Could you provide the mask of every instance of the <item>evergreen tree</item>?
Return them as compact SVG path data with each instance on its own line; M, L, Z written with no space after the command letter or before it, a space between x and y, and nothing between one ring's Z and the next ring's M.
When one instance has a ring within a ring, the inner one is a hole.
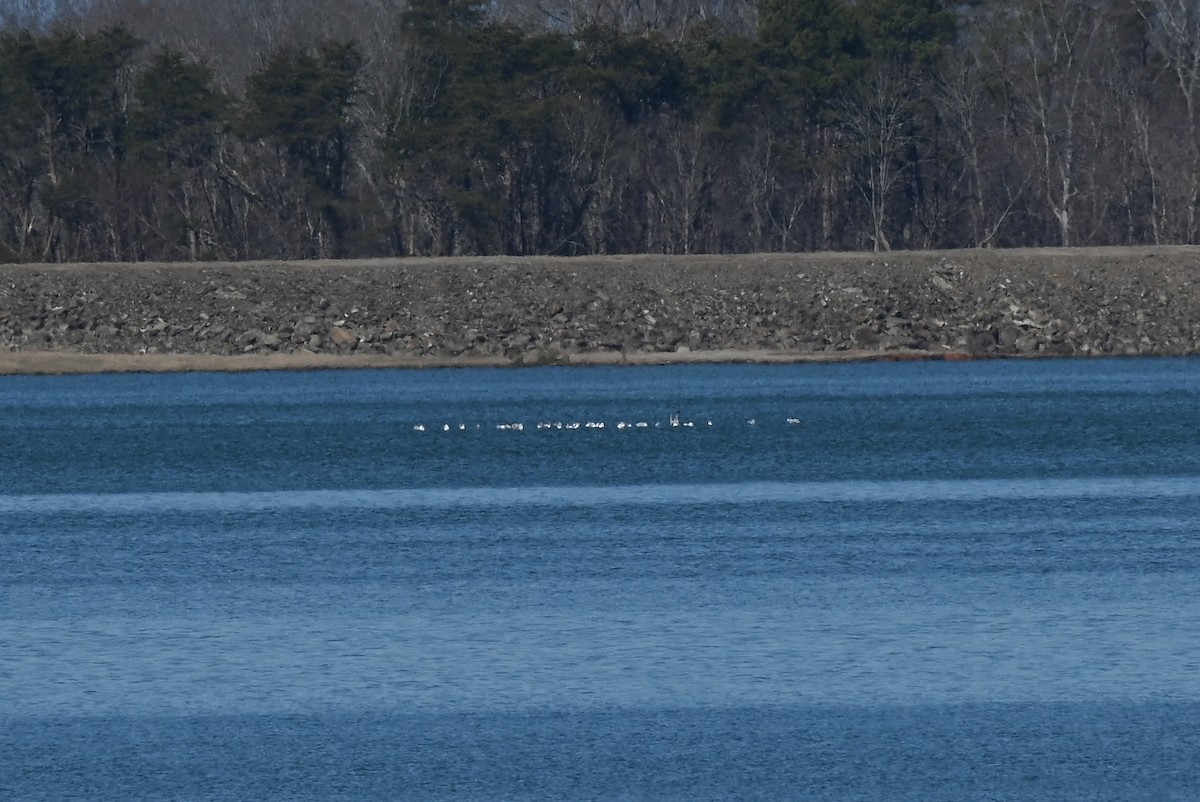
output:
M824 103L862 73L867 52L862 33L852 12L843 0L762 0L759 7L759 37L764 46L764 59L793 90L808 102Z
M854 9L866 48L875 61L929 69L937 64L954 34L954 17L945 9L943 0L861 0Z
M218 141L229 107L228 99L213 88L213 73L209 66L187 62L181 54L162 49L139 75L135 95L136 103L130 115L128 139L132 157L147 179L142 198L146 220L143 239L162 241L158 246L171 249L171 257L195 260L213 251L219 239L214 180ZM166 202L160 205L160 196L166 196ZM143 248L157 243L144 242Z
M351 150L357 126L349 115L362 59L356 44L327 42L315 52L281 49L248 82L242 130L246 136L273 142L285 164L299 171L302 205L316 213L311 229L315 255L344 255L347 242L348 183L351 165ZM326 230L330 241L325 244Z
M536 229L545 228L545 184L554 178L546 172L556 161L555 108L566 88L574 58L570 40L559 34L528 35L516 28L487 20L476 3L415 3L402 18L419 51L421 68L417 97L406 114L398 118L384 146L404 185L421 187L426 191L405 197L404 203L418 208L407 213L421 217L430 248L437 252L528 252L538 249Z
M23 254L35 249L40 258L116 257L126 246L121 228L123 139L127 98L123 81L140 42L121 28L112 28L88 37L64 32L39 38L25 32L0 40L4 66L0 74L0 102L4 111L2 140L15 150L1 157L10 176L23 175L19 209L12 213L19 216L23 233L18 244ZM28 170L37 164L36 176Z
M139 75L136 88L136 106L131 115L130 134L131 149L144 161L167 170L180 166L194 168L206 163L213 154L218 125L228 111L228 99L213 88L213 73L209 66L187 62L181 54L163 49Z

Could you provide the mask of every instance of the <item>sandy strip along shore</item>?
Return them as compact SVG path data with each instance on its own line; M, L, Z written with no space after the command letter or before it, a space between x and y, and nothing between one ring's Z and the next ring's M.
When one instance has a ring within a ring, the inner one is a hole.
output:
M356 354L339 355L304 352L242 355L168 354L86 354L50 351L0 352L0 375L47 375L186 372L237 372L283 370L462 368L467 367L509 367L519 364L505 357L457 357ZM836 363L866 361L954 360L976 358L969 355L952 353L940 354L918 351L851 351L798 353L724 349L681 353L643 352L627 354L619 352L577 353L556 364L586 366L611 365L730 364L738 363L761 364Z

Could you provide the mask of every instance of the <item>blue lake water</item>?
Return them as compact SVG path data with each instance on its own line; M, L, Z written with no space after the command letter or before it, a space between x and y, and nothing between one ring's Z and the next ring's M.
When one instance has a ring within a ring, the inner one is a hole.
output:
M0 378L0 800L755 799L961 800L965 799L1200 800L1200 360L1144 360L405 371Z

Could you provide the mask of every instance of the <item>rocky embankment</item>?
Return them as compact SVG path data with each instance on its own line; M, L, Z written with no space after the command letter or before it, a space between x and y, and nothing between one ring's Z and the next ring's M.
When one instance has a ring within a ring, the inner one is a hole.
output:
M668 257L413 259L347 262L138 265L0 265L0 352L92 354L367 354L416 359L533 363L586 361L588 357L687 354L717 350L802 356L849 352L871 355L1078 355L1187 354L1200 352L1200 248L1179 248Z

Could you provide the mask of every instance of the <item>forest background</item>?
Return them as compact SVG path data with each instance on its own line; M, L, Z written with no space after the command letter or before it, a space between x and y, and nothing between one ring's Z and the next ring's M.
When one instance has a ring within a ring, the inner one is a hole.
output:
M1200 5L1190 0L973 0L952 7L935 0L205 0L8 0L0 9L0 261L138 261L282 259L407 255L689 253L1195 243L1200 230Z

